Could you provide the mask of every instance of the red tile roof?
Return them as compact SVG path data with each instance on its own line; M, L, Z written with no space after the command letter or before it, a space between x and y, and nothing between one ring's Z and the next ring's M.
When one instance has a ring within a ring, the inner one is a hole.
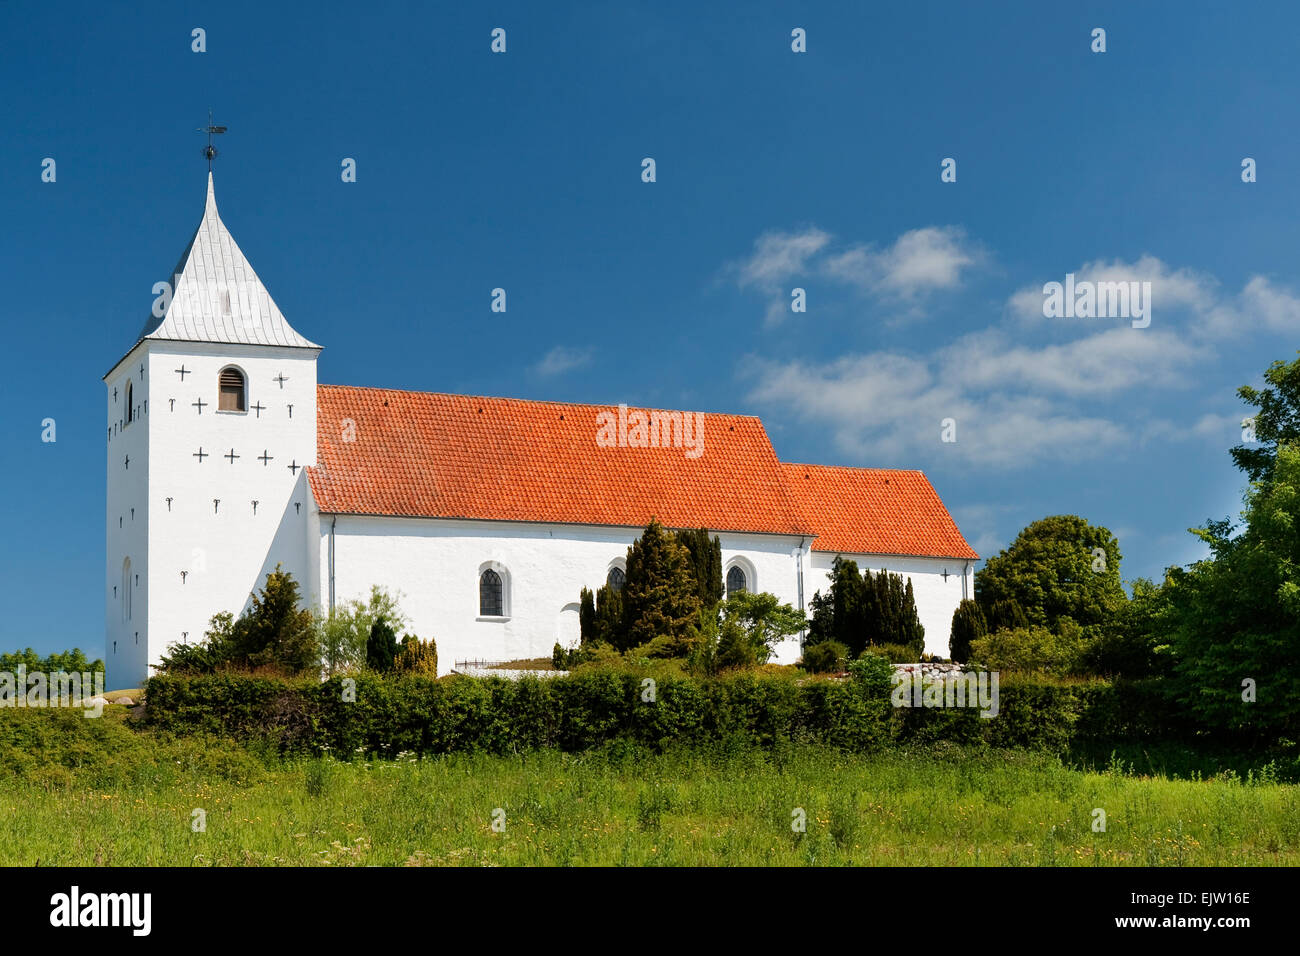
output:
M813 549L822 552L943 557L977 559L978 555L965 540L923 472L782 463L790 492L806 523L818 530Z
M759 418L703 413L703 453L691 459L685 447L599 447L597 415L617 412L617 407L542 402L372 388L319 385L318 390L318 465L307 469L312 493L323 512L381 515L548 522L644 527L653 516L669 527L705 527L713 531L742 531L800 535L811 533L790 498L778 460ZM346 419L354 421L355 441L344 441Z
M324 513L544 522L642 527L654 516L669 527L816 536L813 549L828 552L977 558L922 472L779 463L758 417L703 413L703 454L690 459L687 447L600 447L598 415L619 412L616 406L583 405L357 387L319 385L318 390L318 465L307 469L312 494ZM352 421L353 440L347 440L346 421Z

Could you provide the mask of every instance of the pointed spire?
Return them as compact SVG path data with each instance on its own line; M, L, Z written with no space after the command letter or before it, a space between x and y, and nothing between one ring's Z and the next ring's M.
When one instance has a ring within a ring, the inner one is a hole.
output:
M172 274L165 279L170 285L170 301L158 302L161 317L150 314L140 338L189 341L320 348L297 333L289 324L222 221L217 208L213 176L209 170L203 218Z

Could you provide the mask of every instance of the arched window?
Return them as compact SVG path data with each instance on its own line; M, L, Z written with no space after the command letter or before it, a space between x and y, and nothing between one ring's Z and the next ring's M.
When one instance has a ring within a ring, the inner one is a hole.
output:
M247 407L246 398L246 384L244 374L238 369L234 367L226 367L219 373L219 396L218 411L245 412Z
M480 617L499 617L504 616L503 592L502 578L495 570L488 568L480 574Z
M615 566L609 570L607 577L607 585L615 592L621 591L625 582L625 573L622 568Z
M126 416L125 420L128 425L134 420L133 387L133 383L129 381L127 383L125 396L126 406Z
M733 565L727 573L726 582L726 590L728 596L747 591L747 579L744 571L739 565Z

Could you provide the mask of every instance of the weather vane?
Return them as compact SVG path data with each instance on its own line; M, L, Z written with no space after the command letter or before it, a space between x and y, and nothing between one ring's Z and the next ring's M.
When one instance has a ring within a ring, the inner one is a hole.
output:
M211 172L212 166L212 160L219 154L212 141L213 134L222 134L227 132L227 127L222 125L212 125L212 113L209 109L209 125L203 128L199 128L195 131L204 132L208 133L208 141L203 153L209 164L209 172Z

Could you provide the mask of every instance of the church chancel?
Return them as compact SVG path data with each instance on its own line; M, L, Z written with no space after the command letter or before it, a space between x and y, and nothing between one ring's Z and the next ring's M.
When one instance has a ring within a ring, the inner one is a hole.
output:
M928 651L946 654L951 613L972 592L974 553L922 472L782 463L756 417L550 402L317 384L318 345L291 327L219 216L211 172L202 218L137 339L107 374L106 658L109 687L139 686L170 644L199 640L215 612L240 612L277 563L299 580L304 600L319 609L368 595L373 584L398 593L412 633L436 639L443 673L458 660L506 660L549 656L554 643L577 643L579 590L621 580L627 548L653 516L669 528L706 528L721 539L726 588L768 592L805 610L838 555L911 578ZM644 417L647 441L611 440L613 423L637 424ZM790 664L801 654L797 635L777 647L776 661Z

